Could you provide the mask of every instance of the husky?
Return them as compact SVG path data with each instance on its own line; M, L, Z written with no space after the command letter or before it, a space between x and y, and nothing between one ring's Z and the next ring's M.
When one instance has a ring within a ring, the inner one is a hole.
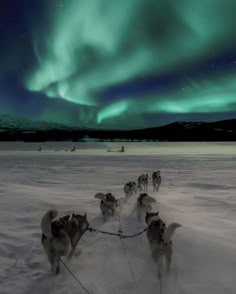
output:
M158 266L158 277L161 277L162 258L165 257L167 274L170 270L173 253L173 243L171 239L176 229L182 225L175 223L171 223L166 229L166 224L161 220L159 216L159 212L155 213L150 213L146 212L145 220L147 225L147 231L146 235L151 249L152 257L154 261Z
M155 172L154 171L152 175L152 179L153 187L154 191L158 192L159 190L160 185L161 183L161 179L160 170L159 170Z
M139 191L143 191L142 190L146 191L148 186L148 174L143 174L139 176L138 181L138 185Z
M94 197L101 200L100 203L100 207L103 217L103 221L105 222L109 216L114 216L116 207L117 207L117 201L114 196L110 193L105 194L103 193L97 193Z
M70 219L70 215L65 215L67 216L64 216L58 219L65 224L66 226L66 224L69 220Z
M129 182L125 184L124 188L124 192L127 198L128 197L132 195L137 193L137 184L134 182Z
M78 244L81 238L88 229L89 228L89 224L87 218L87 214L85 213L84 215L76 214L73 213L71 219L69 214L59 219L64 224L65 228L66 231L70 239L71 245L71 249L68 258L70 260L74 254L76 247Z
M52 273L59 274L60 270L60 260L61 256L67 256L70 250L71 246L71 242L69 237L65 229L65 226L61 220L55 220L58 214L57 210L49 210L43 217L41 221L42 237L41 239L44 250L46 253L51 266Z
M148 211L149 213L152 209L152 203L156 202L156 199L150 196L146 193L141 193L137 199L137 216L138 220L141 220L142 213Z

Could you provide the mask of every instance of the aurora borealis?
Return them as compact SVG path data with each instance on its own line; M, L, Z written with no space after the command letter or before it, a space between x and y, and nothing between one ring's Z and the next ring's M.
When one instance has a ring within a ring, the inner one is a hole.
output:
M35 119L71 124L81 127L126 129L156 126L178 120L215 120L236 117L236 19L234 14L236 10L236 1L232 0L160 0L8 0L3 0L0 5L1 44L0 53L1 62L0 75L0 113L17 115Z

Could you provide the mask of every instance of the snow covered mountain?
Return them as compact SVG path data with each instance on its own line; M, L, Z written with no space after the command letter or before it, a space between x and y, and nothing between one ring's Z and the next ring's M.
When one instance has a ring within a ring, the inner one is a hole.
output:
M0 131L14 130L29 131L46 131L54 129L59 130L70 130L73 129L69 127L62 124L49 122L41 121L35 121L23 118L14 117L9 115L0 115Z

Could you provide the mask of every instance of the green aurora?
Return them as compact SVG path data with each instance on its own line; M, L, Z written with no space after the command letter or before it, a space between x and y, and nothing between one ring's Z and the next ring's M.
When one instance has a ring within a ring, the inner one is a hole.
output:
M226 52L235 52L235 40L236 34L235 23L236 0L201 0L197 1L183 0L118 0L81 0L55 1L41 0L45 13L45 19L41 22L32 22L30 27L34 61L28 66L27 70L20 78L21 82L25 89L31 93L38 93L55 100L61 99L73 104L77 111L77 126L115 128L125 128L146 127L150 123L144 118L149 115L158 115L219 113L236 111L236 67L225 68L217 67L212 63L212 70L201 65L222 55ZM118 88L128 84L134 85L151 76L161 77L174 74L177 78L172 86L164 89L156 87L154 91L145 90L140 94L124 91L119 95L109 95L109 90L114 87ZM63 121L63 115L52 109L45 109L36 115L39 119ZM68 114L64 120L68 122Z

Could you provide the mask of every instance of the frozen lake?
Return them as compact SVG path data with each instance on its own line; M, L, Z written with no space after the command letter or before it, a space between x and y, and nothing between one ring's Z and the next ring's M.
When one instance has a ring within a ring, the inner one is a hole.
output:
M0 142L0 294L37 293L85 293L63 267L60 276L54 277L50 272L49 265L41 244L40 219L49 208L57 208L61 214L72 212L82 213L87 212L88 218L93 227L116 232L118 228L118 221L116 217L103 225L98 202L93 196L98 192L111 192L118 198L124 197L123 186L127 181L137 181L138 176L143 173L151 175L154 170L161 170L162 182L159 193L153 193L150 184L147 192L158 200L153 209L160 211L160 217L168 224L173 221L183 224L174 236L174 255L171 274L163 278L163 293L200 294L234 294L236 290L235 272L236 268L236 143L118 143L103 142L99 143L54 142L44 143L6 143ZM84 235L78 247L79 254L68 265L90 291L95 294L124 293L137 293L135 288L126 258L123 253L119 238L105 236L89 232ZM159 293L159 284L156 268L152 261L146 235L144 234L136 238L125 240L126 249L133 267L140 294L149 293ZM123 225L124 232L135 233L144 228L144 223L138 222L134 212ZM121 219L125 219L136 205L136 195L120 208ZM121 145L125 145L126 153L107 152L108 149L119 150ZM75 152L69 151L75 146ZM42 151L36 152L40 146Z

